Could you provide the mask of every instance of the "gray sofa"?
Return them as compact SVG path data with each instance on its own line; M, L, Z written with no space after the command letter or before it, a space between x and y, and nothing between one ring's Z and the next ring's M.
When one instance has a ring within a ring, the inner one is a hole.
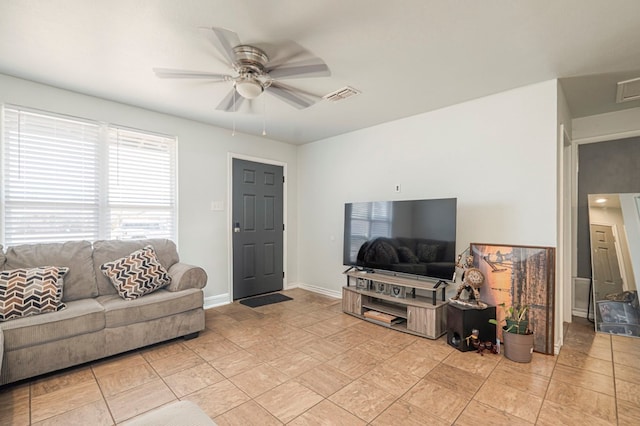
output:
M14 246L2 251L0 245L0 269L5 270L45 266L69 266L69 272L64 276L63 299L67 309L0 322L0 385L9 383L182 336L194 336L204 328L203 291L207 278L205 271L201 268L181 263L174 242L162 239L128 241L97 241L92 243L85 241ZM124 257L147 245L152 245L162 266L167 269L171 278L170 285L134 300L128 301L121 298L107 277L102 274L100 265Z

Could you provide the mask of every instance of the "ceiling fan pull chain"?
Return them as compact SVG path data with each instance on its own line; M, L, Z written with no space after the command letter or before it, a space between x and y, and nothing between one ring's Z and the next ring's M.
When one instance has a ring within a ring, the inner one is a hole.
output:
M232 122L233 127L232 132L232 136L235 136L236 130L236 122L235 118L236 114L235 115L236 109L236 92L234 87L233 94L233 108L234 112Z

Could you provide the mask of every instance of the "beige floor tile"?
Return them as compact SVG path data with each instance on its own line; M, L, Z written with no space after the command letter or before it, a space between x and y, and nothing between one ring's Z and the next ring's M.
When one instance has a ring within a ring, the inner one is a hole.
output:
M159 379L159 377L151 366L145 362L136 366L133 368L124 369L110 374L103 374L97 377L98 383L102 391L105 396L111 396L136 387L154 380Z
M493 426L503 425L506 426L520 426L533 425L534 423L525 420L502 411L497 410L492 407L481 403L475 400L472 400L463 411L458 418L455 423L456 426L477 426L480 418L484 420L489 419L489 423Z
M19 385L10 385L6 388L0 390L0 426L26 426L30 424L30 386L28 383Z
M102 360L92 364L91 369L97 378L108 375L122 372L127 370L139 368L140 365L148 365L147 360L139 353L136 352L132 353L128 353L123 355L119 355Z
M370 422L374 419L392 404L396 399L396 397L376 386L363 380L356 380L331 396L328 399L366 422Z
M638 422L638 419L640 419L640 405L627 402L622 400L618 400L617 404L618 422L619 426L637 426Z
M317 359L321 361L326 361L331 359L339 355L346 350L342 347L329 342L325 339L319 338L308 344L299 348L300 351Z
M186 369L205 363L205 360L191 350L186 350L169 357L151 360L149 362L153 368L160 376L165 377L176 373L182 370Z
M427 408L432 415L449 422L453 423L471 399L427 378L421 380L401 398L415 407L423 408Z
M305 316L311 319L315 319L317 321L315 322L329 319L338 316L343 317L348 317L349 315L326 308L320 309L309 313ZM351 317L355 319L357 318ZM311 324L306 324L309 325Z
M542 354L534 352L530 363L518 363L505 358L501 354L501 359L500 363L504 366L523 373L530 374L534 374L546 377L551 377L556 364L557 356Z
M181 339L177 339L166 342L151 346L151 347L143 349L141 352L142 356L148 361L154 361L169 357L173 357L180 353L188 350L188 348L184 345L184 341Z
M327 400L322 401L287 424L294 426L323 426L327 425L336 426L356 426L360 425L364 426L366 423L362 420L338 406Z
M473 399L483 404L517 417L531 423L535 422L542 404L543 399L528 393L521 391L509 386L509 382L505 383L499 383L491 381L487 381L478 392Z
M353 381L350 377L333 367L323 364L312 369L297 377L295 380L324 397L328 397L349 384Z
M59 390L83 383L96 381L90 367L82 367L63 371L63 372L37 379L31 383L31 393L32 397L43 395L47 393Z
M396 369L407 374L411 374L419 378L423 378L427 374L434 368L439 365L439 361L433 358L429 355L423 352L419 352L418 350L412 350L406 348L397 354L391 357L384 362L385 365L391 365Z
M273 367L292 378L300 375L321 364L322 362L310 356L298 351L291 351L289 354L269 362L268 364Z
M190 349L203 359L206 361L211 361L236 352L242 349L224 337L220 340L209 340L190 345Z
M357 349L352 349L345 352L326 362L326 364L339 370L351 378L356 379L368 372L377 366L379 362L375 357Z
M402 395L417 383L421 379L418 377L398 369L393 365L385 363L378 366L367 373L360 379L378 387L379 387L395 397L399 397Z
M294 329L282 333L276 337L279 342L292 348L292 349L299 350L299 348L303 347L317 340L318 336L312 333L306 331L302 329L298 329L294 328Z
M403 400L398 400L377 417L370 424L374 426L423 426L427 425L432 426L443 426L450 425L451 422L446 421L432 415L429 409L417 407Z
M94 381L83 382L65 387L37 396L31 397L31 421L35 423L91 403L102 400L102 395L96 382Z
M640 370L640 354L636 353L626 352L617 352L613 354L614 369L616 365L622 365L635 368Z
M638 354L640 353L640 338L635 337L625 336L612 335L612 346L615 352L626 352Z
M107 403L115 421L118 423L155 408L175 400L175 396L162 380L158 379L107 398Z
M581 410L577 409L553 402L549 400L544 400L536 425L543 426L556 426L560 425L567 426L610 426L616 424L615 420L609 421L589 415ZM632 424L637 425L637 420Z
M333 323L326 321L320 321L306 327L304 327L304 330L314 334L321 337L327 337L338 333L344 330L345 326L341 325L337 325Z
M459 352L451 346L446 343L446 335L436 340L421 338L415 338L413 342L405 348L408 351L423 355L428 356L437 361L444 361L449 356L455 352Z
M582 369L606 375L613 376L613 366L611 361L607 361L597 358L589 357L585 353L562 347L557 360L557 365L564 365Z
M557 365L553 372L552 379L564 382L574 386L578 386L613 396L615 395L614 382L613 377L589 371L579 369L562 365Z
M251 401L249 397L228 380L223 380L180 399L185 400L189 400L197 404L209 417L214 418L246 402Z
M487 378L496 367L502 358L496 354L488 353L482 355L474 351L464 352L454 350L451 354L444 359L443 363L450 366L459 368L472 374Z
M343 348L349 349L354 348L359 345L370 339L371 334L366 334L359 331L355 327L350 327L338 333L331 335L325 339L330 342Z
M396 345L392 345L388 344L384 341L373 340L369 340L359 345L355 348L364 352L374 357L379 361L384 361L395 355L401 351L403 347Z
M179 398L204 388L208 386L219 382L225 379L224 376L208 364L204 363L181 371L164 378L165 382L177 396Z
M446 364L440 364L430 371L425 377L425 378L438 383L470 399L481 387L485 380L482 376L462 370L465 366L461 364L461 368L454 367Z
M233 343L242 348L247 348L256 344L263 342L267 342L273 339L273 336L266 333L260 328L248 326L237 330L233 333L225 334L225 337Z
M290 381L271 389L254 400L267 410L282 422L287 423L321 401L323 397L295 381Z
M107 426L115 424L104 400L100 400L95 402L85 405L39 422L33 423L33 426L85 426L90 423L93 426Z
M509 386L521 391L531 394L540 398L544 398L548 386L550 381L550 378L533 374L528 374L517 371L500 363L486 381L498 384L509 384Z
M616 392L616 396L619 401L624 401L628 403L634 404L635 406L640 407L640 384L631 382L624 380L616 378L615 380Z
M277 369L266 364L262 364L228 379L248 395L253 398L254 398L273 388L287 381L290 377Z
M278 426L283 424L266 410L254 401L252 400L238 406L215 418L214 420L218 426Z
M253 368L262 363L259 359L245 350L241 350L228 355L227 355L215 360L210 361L210 364L226 377L228 378Z
M640 369L635 368L626 366L621 364L615 364L615 378L627 381L633 383L640 384Z
M578 387L552 379L549 386L545 399L556 404L579 411L610 422L615 422L616 418L616 409L614 397L601 393Z
M246 347L246 351L252 354L262 361L265 362L271 361L289 354L292 348L284 344L277 340L273 340L271 341L266 341L258 343L247 348Z

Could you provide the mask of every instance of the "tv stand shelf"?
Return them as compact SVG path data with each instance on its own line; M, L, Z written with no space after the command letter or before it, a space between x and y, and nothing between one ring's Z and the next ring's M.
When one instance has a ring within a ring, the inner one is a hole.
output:
M344 312L362 319L397 330L433 339L438 338L446 332L446 307L445 294L446 282L435 288L433 283L407 278L383 274L358 271L347 271L347 285L343 287L343 296L342 303ZM393 322L388 324L366 317L365 312L372 310L398 318ZM416 289L423 290L431 293L428 297L416 295ZM393 296L392 290L405 297ZM440 290L442 295L441 299L437 297Z

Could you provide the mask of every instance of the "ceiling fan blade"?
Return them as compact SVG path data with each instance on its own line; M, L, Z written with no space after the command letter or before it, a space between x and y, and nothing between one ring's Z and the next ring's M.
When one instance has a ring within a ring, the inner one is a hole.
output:
M238 110L244 101L246 99L237 93L236 94L235 86L225 97L216 108L218 110L230 112L234 112Z
M274 81L265 91L277 97L283 101L299 109L303 109L315 104L316 101L308 97L302 95L298 93L295 93L295 89L288 87Z
M201 31L205 36L214 46L228 61L229 65L233 64L235 60L235 55L233 48L241 44L240 40L237 34L233 31L218 27L207 28L200 28Z
M319 57L306 60L287 63L267 70L271 78L276 79L298 78L321 77L330 76L331 73L327 65Z
M152 68L157 77L162 78L179 78L212 79L218 79L223 82L232 78L230 75L222 74L200 71L195 71L174 69L166 68Z

